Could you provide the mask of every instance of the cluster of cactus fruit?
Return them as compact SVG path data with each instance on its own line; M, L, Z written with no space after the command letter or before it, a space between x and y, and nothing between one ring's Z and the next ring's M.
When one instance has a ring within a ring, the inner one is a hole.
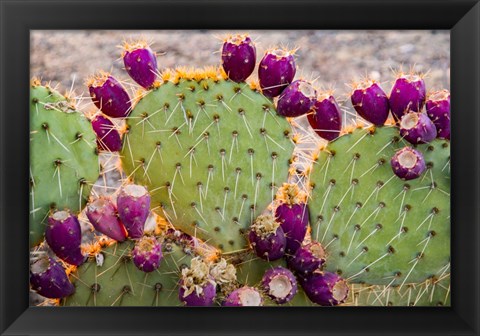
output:
M354 84L350 99L357 114L355 126L349 126L332 92L318 91L305 79L294 80L297 69L293 53L283 48L268 50L258 65L258 81L246 82L256 67L256 47L247 35L233 35L224 40L221 53L221 68L158 70L156 55L145 42L125 44L122 56L127 73L143 89L132 99L119 80L104 72L87 81L90 97L99 111L88 119L76 111L71 101L50 88L33 82L31 94L31 246L38 245L43 236L54 256L35 246L31 260L30 283L33 290L58 304L68 306L147 306L172 305L200 306L323 305L449 305L450 289L450 179L450 96L446 89L427 95L423 78L413 73L399 75L388 97L377 82L368 79ZM121 164L122 186L110 195L89 195L100 172L97 154L117 152ZM90 223L97 235L91 242L82 243L81 220ZM300 153L295 145L311 141L316 150ZM153 230L144 229L149 217L156 223ZM312 126L303 129L297 121L303 118ZM309 163L294 167L301 157L306 158Z

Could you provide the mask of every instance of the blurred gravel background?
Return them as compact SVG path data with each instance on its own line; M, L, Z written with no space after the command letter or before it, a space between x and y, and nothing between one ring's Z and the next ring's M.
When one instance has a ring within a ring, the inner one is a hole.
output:
M296 54L297 76L311 80L316 79L315 85L320 88L335 88L338 100L346 99L349 89L345 84L366 75L380 81L385 91L389 93L394 77L392 70L398 69L402 66L407 70L414 66L415 70L430 73L426 80L428 90L445 88L449 90L450 68L450 36L448 31L316 31L312 30L276 31L248 31L257 44L257 62L261 59L266 49L275 46L284 45L290 48L299 48ZM220 64L220 38L236 31L171 31L32 31L31 36L31 74L60 85L61 89L68 90L75 78L74 87L77 94L86 93L84 79L100 69L111 71L113 75L123 80L128 79L120 57L121 51L119 47L124 40L132 40L143 38L152 43L152 48L159 53L166 53L158 58L159 68L182 66L193 66L197 67Z

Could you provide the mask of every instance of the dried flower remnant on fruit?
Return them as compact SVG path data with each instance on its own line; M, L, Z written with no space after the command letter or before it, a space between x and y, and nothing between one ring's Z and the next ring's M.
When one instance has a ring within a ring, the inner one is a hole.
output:
M284 183L279 189L277 195L277 200L282 203L291 205L305 203L307 198L307 194L299 188L297 184L288 183Z
M185 291L183 296L186 297L194 292L198 296L202 295L203 291L205 287L209 283L215 284L215 282L211 279L210 274L210 268L208 264L199 257L196 257L192 259L190 267L182 269L182 282L181 286Z
M214 279L217 283L228 283L236 281L236 269L234 265L227 263L226 259L222 258L217 262L212 265L210 269L210 274Z
M259 215L253 224L252 223L251 229L259 236L264 238L269 235L276 232L280 224L272 215L260 215L260 217Z

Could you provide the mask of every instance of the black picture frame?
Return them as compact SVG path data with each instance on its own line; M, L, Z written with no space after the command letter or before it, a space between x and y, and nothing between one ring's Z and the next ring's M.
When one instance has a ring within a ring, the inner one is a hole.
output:
M1 44L0 149L0 334L5 335L208 335L305 335L322 334L351 335L355 334L376 335L479 335L479 251L480 201L479 197L480 109L480 4L474 0L362 1L347 0L287 1L250 0L238 1L205 0L149 1L0 0ZM201 308L48 308L28 307L28 167L29 139L28 133L29 30L36 29L167 29L449 29L451 34L452 150L452 307L376 308L372 307L312 308L297 308L275 307L231 309Z

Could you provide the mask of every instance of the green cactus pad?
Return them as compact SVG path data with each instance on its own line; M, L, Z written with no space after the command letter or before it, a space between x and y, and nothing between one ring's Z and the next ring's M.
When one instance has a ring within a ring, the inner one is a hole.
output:
M326 245L327 257L326 270L339 273L350 282L387 285L398 285L423 282L450 261L450 150L448 141L438 140L417 147L424 155L428 170L416 180L404 181L393 174L390 161L395 151L407 145L400 138L398 129L394 127L382 127L374 129L357 129L351 134L344 135L328 145L319 155L311 174L310 222L312 227L312 237Z
M89 258L88 262L79 267L71 277L76 287L75 293L64 300L62 305L69 306L177 306L182 305L178 298L178 282L182 266L190 265L191 256L183 251L182 247L172 243L163 243L163 258L159 268L155 271L148 273L141 271L136 267L131 259L131 252L134 245L132 241L127 241L122 243L111 245L100 252L104 259L102 265L97 264L96 258Z
M224 251L232 251L244 248L247 242L240 232L249 226L253 218L260 214L272 200L278 187L286 180L294 144L290 137L290 126L286 119L277 116L273 103L248 85L201 74L195 78L185 78L177 74L177 79L166 82L144 96L136 105L127 121L128 127L122 154L122 164L128 176L134 179L135 183L146 185L152 196L152 209L167 217L176 227L189 234L195 236Z
M98 157L96 151L96 138L89 121L83 114L76 112L68 100L62 95L53 89L32 83L30 94L30 246L36 245L42 240L48 214L51 208L62 209L68 209L72 212L79 212L83 207L88 199L92 185L97 180L99 173Z
M343 305L348 306L450 306L450 274L446 274L440 278L433 277L421 283L413 283L402 286L373 285L357 284L350 285L350 291L348 299Z

